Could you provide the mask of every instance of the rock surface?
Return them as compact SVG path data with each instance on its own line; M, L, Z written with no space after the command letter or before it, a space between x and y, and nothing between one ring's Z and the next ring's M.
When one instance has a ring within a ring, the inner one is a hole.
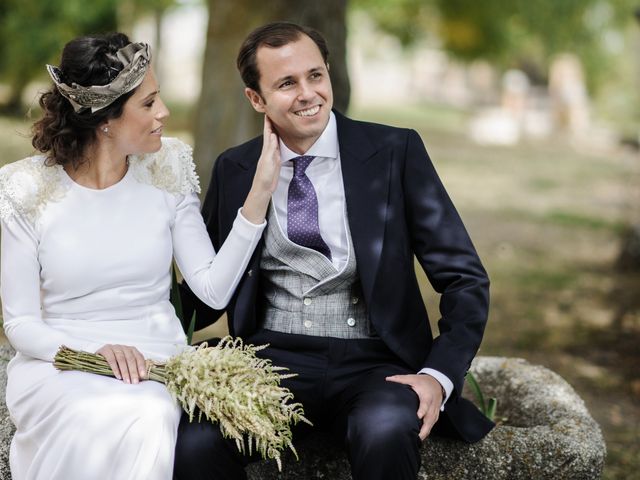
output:
M14 352L10 345L0 345L0 436L0 479L11 479L9 468L9 445L15 429L9 417L9 414L5 402L6 380L7 382L6 367L8 362L12 357Z
M423 448L419 480L472 479L512 480L547 479L559 480L568 479L585 480L601 478L606 449L600 428L590 415L581 399L567 382L548 369L530 364L522 359L495 357L479 357L473 362L472 370L487 397L499 398L497 416L507 418L482 441L472 445L440 438L428 438ZM347 480L351 478L348 464L338 445L327 437L318 435L308 438L297 447L301 460L297 461L290 455L285 455L283 472L279 473L274 463L261 462L251 465L248 470L250 480ZM9 444L13 429L4 401L0 403L0 478L9 480L8 458ZM0 346L0 391L3 398L6 385L6 364L13 354L9 346Z
M470 445L461 442L440 438L427 438L422 453L422 468L419 474L419 480L507 480L560 480L567 479L584 480L601 478L606 452L605 443L598 425L588 412L584 403L569 384L558 375L543 367L532 365L522 359L498 357L477 357L471 369L481 386L485 397L499 398L497 416L508 417L480 442ZM349 467L344 455L329 438L311 438L298 448L301 458L300 463L290 456L286 458L283 473L279 475L274 465L263 463L252 465L249 470L249 480L290 480L307 479L350 480Z

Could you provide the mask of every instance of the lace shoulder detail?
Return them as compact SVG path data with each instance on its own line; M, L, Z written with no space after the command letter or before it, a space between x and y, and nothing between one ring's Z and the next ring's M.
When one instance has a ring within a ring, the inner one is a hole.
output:
M44 156L38 155L20 160L6 165L0 169L0 218L6 221L17 216L21 216L31 222L35 222L48 202L60 200L66 194L68 187L63 180L62 165L46 165Z
M139 182L153 185L170 193L184 195L195 192L200 193L200 187L194 164L191 146L175 138L163 137L161 150L153 153L129 157L129 164L133 171L134 176Z

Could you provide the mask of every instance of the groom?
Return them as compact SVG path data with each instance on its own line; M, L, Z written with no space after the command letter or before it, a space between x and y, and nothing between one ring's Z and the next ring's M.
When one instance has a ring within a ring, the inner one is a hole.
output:
M462 222L439 179L418 134L412 130L354 121L332 110L333 99L325 40L318 32L290 23L277 22L258 28L245 39L236 61L250 102L257 112L267 115L279 137L282 165L278 185L273 195L265 233L227 309L230 333L255 344L270 343L264 356L300 375L285 382L317 428L329 430L345 447L354 480L415 480L419 469L421 441L432 432L475 443L494 426L461 395L465 375L480 344L487 318L490 283ZM226 151L217 159L202 212L215 247L219 250L251 185L263 138L259 137ZM190 424L183 416L176 449L176 479L243 479L247 460L238 453L235 444L224 439L216 426L207 422ZM439 333L434 340L414 271L414 255L437 292L441 293ZM197 305L198 328L204 327L223 313Z

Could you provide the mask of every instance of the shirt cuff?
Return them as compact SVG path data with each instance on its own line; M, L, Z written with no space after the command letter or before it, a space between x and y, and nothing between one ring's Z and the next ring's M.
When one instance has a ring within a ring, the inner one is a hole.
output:
M253 238L256 234L260 235L266 226L268 221L264 220L261 224L255 224L251 222L244 217L242 213L242 208L238 208L238 212L233 228L237 230L243 237Z
M445 375L438 371L430 368L423 368L417 373L422 374L426 374L431 376L437 380L445 391L445 396L440 407L440 411L444 411L444 406L451 394L453 390L453 384L449 378Z

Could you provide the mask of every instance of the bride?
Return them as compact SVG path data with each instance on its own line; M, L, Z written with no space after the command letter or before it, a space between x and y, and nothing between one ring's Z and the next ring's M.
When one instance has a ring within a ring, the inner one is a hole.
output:
M265 214L279 171L278 141L265 118L265 142L252 187L226 241L217 254L212 247L199 210L199 187L190 148L179 140L161 137L163 122L169 113L159 95L160 88L150 67L151 55L149 45L131 42L124 34L75 38L64 47L60 67L46 66L55 85L40 98L44 116L34 124L32 144L41 153L0 168L1 272L0 281L5 333L17 353L8 366L7 405L17 430L11 445L10 462L13 479L171 479L175 440L181 412L163 385L145 380L144 358L162 361L186 347L185 333L169 300L173 257L190 288L205 302L218 310L227 304L242 275L265 226ZM51 363L60 345L101 354L107 359L117 379L79 372L58 372Z

